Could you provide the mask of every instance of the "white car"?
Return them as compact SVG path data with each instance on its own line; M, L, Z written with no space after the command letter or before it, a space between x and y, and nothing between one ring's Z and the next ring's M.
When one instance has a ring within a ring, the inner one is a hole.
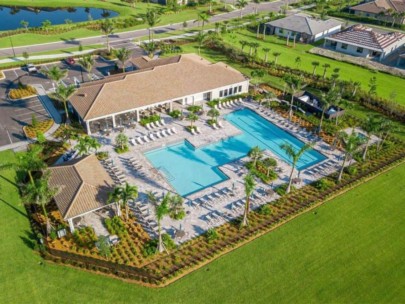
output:
M32 64L28 64L27 63L26 68L29 73L35 73L37 72L37 68Z

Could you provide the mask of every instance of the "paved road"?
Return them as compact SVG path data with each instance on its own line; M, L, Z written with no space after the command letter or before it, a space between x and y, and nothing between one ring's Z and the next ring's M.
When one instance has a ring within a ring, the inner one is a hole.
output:
M57 42L44 44L20 47L16 47L14 48L16 55L20 55L25 51L31 54L38 52L57 50L81 45L101 44L105 43L105 36L97 36L95 37L83 38ZM257 7L257 12L278 12L283 4L284 6L284 2L279 0L274 2L268 2L257 4L251 3L243 9L242 14L244 15L253 13ZM147 36L149 31L146 29L114 34L110 36L110 42L116 42L134 39ZM210 19L210 23L214 23L239 17L241 11L237 10L227 13L214 16ZM154 32L157 34L165 33L181 29L183 29L183 23L177 23L179 24L168 25L154 28ZM6 48L4 49L0 49L0 56L13 56L13 52L11 48ZM197 26L193 21L188 21L188 27Z

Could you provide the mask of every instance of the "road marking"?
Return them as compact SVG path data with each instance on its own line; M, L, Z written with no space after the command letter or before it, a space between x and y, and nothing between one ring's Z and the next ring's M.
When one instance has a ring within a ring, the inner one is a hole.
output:
M9 132L8 129L5 129L9 139L9 140L12 145L13 141L12 140Z

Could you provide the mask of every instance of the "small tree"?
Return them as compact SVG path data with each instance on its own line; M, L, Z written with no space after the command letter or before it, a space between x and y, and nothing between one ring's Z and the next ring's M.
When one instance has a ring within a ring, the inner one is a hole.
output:
M101 31L106 37L107 52L110 53L111 49L110 50L109 37L113 32L114 30L114 25L111 19L105 19L100 22L100 29Z
M289 112L289 120L292 120L293 112L293 106L294 96L298 91L302 89L303 85L303 83L302 78L292 74L285 74L283 78L283 79L286 83L291 95L290 105Z
M132 186L127 183L125 183L125 185L114 188L113 192L109 194L109 201L114 202L117 204L119 209L121 208L121 204L125 207L126 215L126 219L128 222L129 218L129 205L128 207L129 200L135 200L138 196L138 189L136 186Z
M196 122L198 119L198 115L194 114L196 113L191 113L187 116L187 120L191 121L190 122L190 127L191 129L194 128L194 124L193 126L194 122Z
M378 133L381 127L382 123L382 121L376 116L367 116L362 126L363 130L366 131L367 135L365 146L362 157L363 160L366 160L368 148L370 143L371 137L374 134Z
M342 163L340 171L337 180L339 183L341 180L343 175L343 171L345 167L345 165L349 157L352 157L353 155L364 142L364 140L355 133L353 132L349 135L345 132L343 131L339 133L339 137L338 137L341 143L345 150L345 154Z
M217 118L220 116L220 112L217 109L213 108L209 110L207 114L207 115L211 117L213 121L217 122Z
M369 95L376 95L377 89L377 78L374 76L370 78L368 86L369 88L369 92L368 90Z
M273 55L275 59L274 61L274 65L277 65L278 57L282 54L279 52L273 52Z
M156 24L160 22L160 15L159 11L150 9L148 9L144 17L144 22L148 24L149 28L148 27L149 37L149 42L153 41L153 34L152 29Z
M45 20L41 23L42 29L43 29L48 33L49 28L52 24L50 20Z
M174 219L175 220L179 220L183 219L185 215L184 206L184 201L182 197L179 195L178 194L170 196L169 203L169 207L170 209L169 214L170 218Z
M313 67L312 76L314 76L316 72L317 67L321 64L317 61L314 61L311 63Z
M69 114L67 104L67 102L72 95L76 92L76 87L73 85L65 86L60 84L60 85L57 86L55 91L55 95L59 101L63 104L65 112L66 118L66 123L70 122L69 121Z
M46 71L44 71L44 73L48 78L52 80L56 83L59 83L62 79L66 77L68 72L66 69L61 69L57 66L53 66Z
M266 64L268 60L268 55L271 50L270 48L265 47L266 48L263 48L264 53L265 51L264 62Z
M111 255L111 250L107 235L106 237L101 235L98 237L97 244L97 248L101 256L102 256L108 259Z
M21 19L20 25L26 30L24 31L28 31L29 23L28 21L22 20Z
M35 114L32 114L31 117L31 125L33 128L37 128L39 123L38 119Z
M162 222L163 218L169 214L170 210L169 206L170 196L169 194L166 194L163 199L159 204L158 200L154 194L150 192L147 193L147 194L149 202L151 202L154 207L155 211L155 215L158 227L158 242L157 251L161 253L165 250L166 250L162 237L161 220Z
M330 68L330 64L326 63L322 65L322 67L324 70L323 69L323 74L322 78L325 79L326 75L327 69Z
M282 144L280 147L284 150L291 160L291 164L292 168L290 173L288 186L285 193L289 193L291 191L292 181L293 174L296 166L299 160L306 151L312 149L312 145L308 144L303 145L300 150L296 151L292 145L290 144Z
M261 159L263 156L263 151L258 147L260 146L255 146L249 151L248 156L252 159L253 163L253 167L256 168L257 161Z
M242 12L244 8L244 7L248 5L248 1L244 0L237 0L236 4L235 6L240 10L240 14L239 18L242 19Z
M241 223L241 227L245 227L249 225L248 215L250 211L250 197L254 191L256 186L256 183L251 173L250 172L245 176L244 181L244 187L246 198L244 211L243 218Z
M122 151L126 149L127 149L128 145L128 138L125 134L121 133L116 136L115 141L116 144L119 148Z
M122 71L124 74L125 70L125 66L126 62L131 56L131 50L125 48L121 48L115 51L116 58L121 62L122 66Z
M23 57L25 61L26 66L28 63L29 57L30 57L28 52L24 51L22 54Z

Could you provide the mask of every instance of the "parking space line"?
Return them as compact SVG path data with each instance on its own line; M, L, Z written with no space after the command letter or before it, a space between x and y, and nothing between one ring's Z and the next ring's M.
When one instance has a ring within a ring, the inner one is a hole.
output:
M34 104L36 105L28 106L29 107L15 109L14 112L18 112L25 111L33 109L40 107L42 107L42 105L40 104Z

